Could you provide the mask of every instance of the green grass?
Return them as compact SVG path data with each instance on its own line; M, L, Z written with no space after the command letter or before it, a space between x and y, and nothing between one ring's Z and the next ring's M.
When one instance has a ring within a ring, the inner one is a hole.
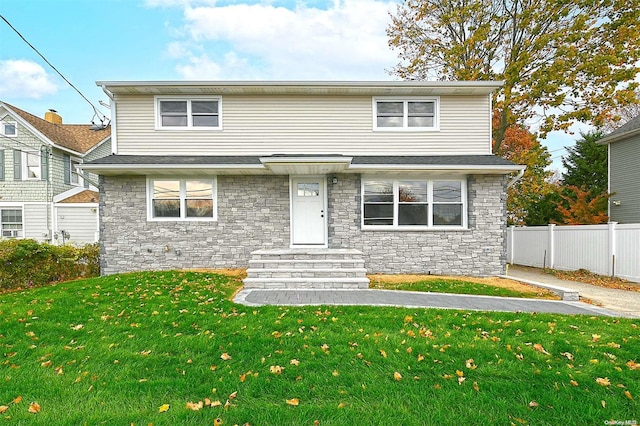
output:
M387 282L372 277L370 287L380 289L410 291L461 294L481 295L501 297L538 298L542 294L547 298L551 297L549 292L542 289L536 292L530 291L522 291L462 280L446 279L432 279L413 282Z
M530 424L534 425L603 424L607 420L640 420L640 369L632 369L640 359L640 330L635 320L600 317L367 307L244 307L227 300L240 284L236 279L208 273L166 272L130 274L78 281L25 291L0 295L0 404L8 407L0 417L6 424L95 425L142 425L211 424L216 417L225 424L280 425L330 425ZM223 403L236 391L229 407L205 407L197 412L186 408L185 403L211 400ZM38 414L27 413L31 401L42 406ZM271 366L285 367L279 375L270 372ZM299 406L287 405L286 399L299 398ZM596 383L597 378L609 379L608 387ZM163 403L171 405L167 412L158 412ZM402 380L393 379L396 372L402 375ZM19 395L23 402L10 403ZM539 344L548 354L535 349Z

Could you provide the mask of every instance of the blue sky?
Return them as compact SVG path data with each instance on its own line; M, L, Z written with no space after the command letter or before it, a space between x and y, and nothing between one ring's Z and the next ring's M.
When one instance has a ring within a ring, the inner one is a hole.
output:
M97 102L109 100L94 81L137 80L392 80L396 78L387 73L397 62L397 55L388 48L385 29L398 0L227 0L1 0L0 13L104 114L110 113ZM41 117L51 107L62 115L64 123L89 123L93 115L93 108L68 85L4 22L0 20L0 99ZM576 136L556 133L543 142L551 151L573 144ZM565 151L556 151L551 154L557 157ZM558 157L552 167L560 168Z

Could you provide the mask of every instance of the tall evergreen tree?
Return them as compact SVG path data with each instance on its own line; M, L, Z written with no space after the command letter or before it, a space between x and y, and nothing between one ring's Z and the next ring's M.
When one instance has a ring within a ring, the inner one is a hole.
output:
M608 189L608 151L606 146L596 144L604 136L603 132L598 130L585 133L581 133L581 138L577 140L575 146L568 148L568 154L561 159L565 170L562 174L562 181L565 186L574 186L580 188L589 192L592 198L606 193Z

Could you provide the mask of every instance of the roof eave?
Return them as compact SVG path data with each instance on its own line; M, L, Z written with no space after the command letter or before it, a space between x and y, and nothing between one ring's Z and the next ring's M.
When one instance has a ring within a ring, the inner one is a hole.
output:
M640 134L640 128L636 128L625 132L621 132L616 134L612 134L604 137L596 142L601 145L605 145L635 136Z

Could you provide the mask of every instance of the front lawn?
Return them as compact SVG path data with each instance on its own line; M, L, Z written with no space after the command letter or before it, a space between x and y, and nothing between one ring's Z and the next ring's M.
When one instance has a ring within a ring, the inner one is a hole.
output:
M446 277L430 275L370 275L370 288L377 289L413 291L460 294L480 295L502 297L534 298L560 300L561 298L549 290L513 280L496 277L477 278L473 277Z
M218 417L226 425L361 425L487 424L510 425L603 424L610 420L640 420L640 331L637 320L600 317L367 307L245 307L228 301L240 284L239 278L203 272L159 272L130 274L83 280L0 295L0 423L12 424L91 425L142 425L213 424Z

